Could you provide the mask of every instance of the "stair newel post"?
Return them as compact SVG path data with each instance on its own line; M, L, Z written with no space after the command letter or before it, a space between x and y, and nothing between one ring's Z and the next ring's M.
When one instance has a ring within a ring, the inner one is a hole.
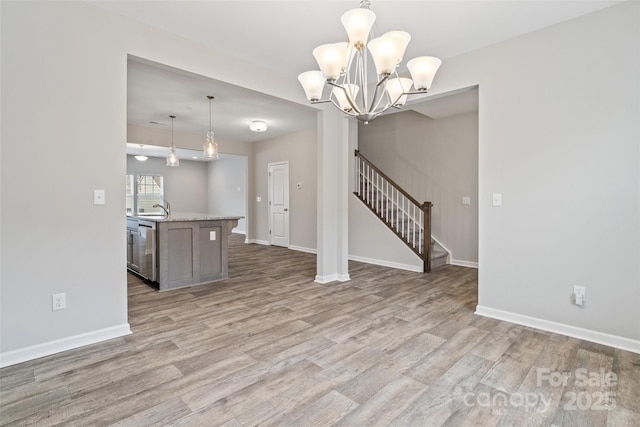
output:
M431 209L433 205L431 202L425 202L422 204L423 218L424 236L423 241L423 245L424 265L423 270L426 274L431 272Z
M355 178L354 187L358 195L362 195L363 194L362 189L362 178L360 174L360 167L361 169L360 163L361 163L359 158L358 157L358 149L354 150L355 162Z

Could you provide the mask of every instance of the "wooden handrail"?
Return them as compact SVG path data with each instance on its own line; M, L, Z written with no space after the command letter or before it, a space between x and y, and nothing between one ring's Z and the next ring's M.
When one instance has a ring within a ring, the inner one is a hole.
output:
M360 158L369 166L380 175L393 186L396 190L402 194L410 201L417 206L423 205L415 199L410 195L395 182L379 169L374 165L360 153L360 151L356 149L354 153L356 157Z

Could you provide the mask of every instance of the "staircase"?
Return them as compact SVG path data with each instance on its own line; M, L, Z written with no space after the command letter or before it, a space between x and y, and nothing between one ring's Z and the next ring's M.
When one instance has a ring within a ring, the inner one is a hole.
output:
M423 260L423 272L430 272L434 268L446 264L448 253L431 237L431 202L419 203L356 150L355 152L356 160L355 173L356 177L355 195L360 200L382 221L415 253Z

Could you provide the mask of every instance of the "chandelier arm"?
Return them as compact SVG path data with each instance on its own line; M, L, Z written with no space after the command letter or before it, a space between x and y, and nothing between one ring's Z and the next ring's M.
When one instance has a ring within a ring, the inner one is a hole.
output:
M325 100L317 100L311 101L311 104L316 104L327 103L331 102L335 104L331 99L327 99Z
M378 92L379 86L377 85L376 84L375 88L371 102L371 103L368 110L369 113L374 113L375 111L378 107L382 99L382 96L378 96Z
M375 106L371 111L377 116L381 114L387 110L392 106L392 104L388 102L381 108L379 109L381 103L384 97L384 95L379 97L378 101Z
M363 108L367 109L366 108L368 101L368 96L367 73L367 53L364 49L364 46L360 56L362 66L360 68L360 83L362 94L363 103L362 104Z
M427 94L427 90L422 90L420 91L415 91L403 92L402 95L425 95Z
M388 80L389 76L390 75L386 75L376 84L374 93L371 104L369 110L371 112L373 112L378 109L379 106L384 96L378 96L379 89L382 84L383 83ZM388 107L384 109L382 110L385 111ZM377 103L376 101L377 98ZM375 108L374 106L375 103Z
M358 87L358 79L359 71L361 63L359 60L359 51L356 49L354 53L352 49L352 53L350 55L350 61L348 62L348 66L343 77L342 85L349 85L354 84ZM353 76L355 80L352 83L351 78L352 77L350 73L351 69L351 65L354 59L356 62L355 71ZM356 110L360 115L360 108L356 105ZM353 103L358 103L355 99ZM354 107L352 104L352 108Z
M348 101L352 108L358 115L362 113L350 95L346 88L337 84L333 82L328 81L329 84L336 87L341 89L344 93L346 97L347 101ZM334 101L334 105L336 105L337 107L337 105ZM342 110L342 108L338 107L339 108Z
M346 111L341 108L334 100L329 100L336 108L345 114L346 114L352 117L355 117L359 114L357 114L353 111Z

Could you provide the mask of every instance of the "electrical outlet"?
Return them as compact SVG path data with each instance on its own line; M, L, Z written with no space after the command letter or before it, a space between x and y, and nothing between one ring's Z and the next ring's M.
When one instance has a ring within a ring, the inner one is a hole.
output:
M94 192L94 205L104 205L105 203L105 197L106 195L105 190L99 189L95 189Z
M583 286L574 286L573 289L573 294L575 305L580 306L584 305L586 298L586 288Z
M52 297L52 310L55 311L59 310L66 309L66 295L65 293L61 293L59 294L53 294Z

